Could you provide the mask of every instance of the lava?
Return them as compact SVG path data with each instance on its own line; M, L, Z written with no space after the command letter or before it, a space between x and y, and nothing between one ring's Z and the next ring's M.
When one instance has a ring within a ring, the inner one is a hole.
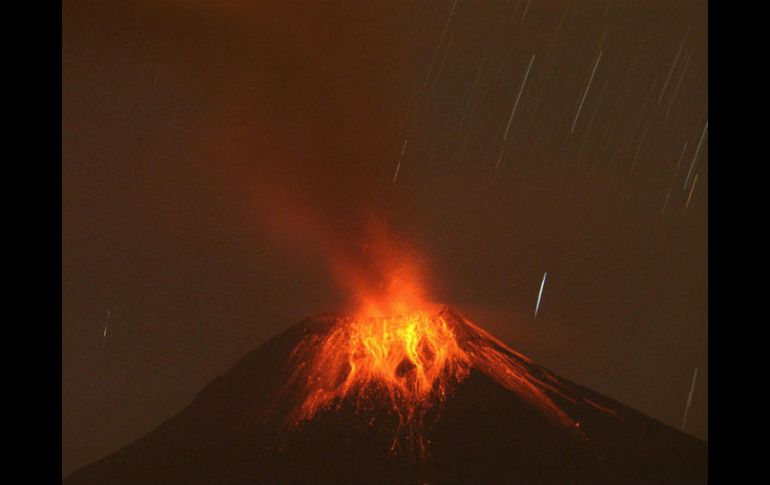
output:
M430 410L438 410L458 385L475 369L515 392L554 422L577 430L578 424L558 407L550 395L564 395L547 377L533 371L533 365L526 357L513 351L491 335L450 309L446 308L438 313L416 312L385 317L339 317L325 333L309 335L298 344L291 355L293 373L289 383L299 383L301 395L289 421L291 426L298 426L322 412L352 402L358 411L364 413L383 404L398 417L398 428L393 435L392 451L407 445L423 456L428 456L428 443L425 437L425 420Z

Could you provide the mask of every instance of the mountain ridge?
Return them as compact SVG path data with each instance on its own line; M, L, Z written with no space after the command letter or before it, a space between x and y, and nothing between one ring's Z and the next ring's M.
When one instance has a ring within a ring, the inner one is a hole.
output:
M427 407L422 425L428 454L421 457L407 451L417 446L415 435L405 434L394 451L394 436L402 417L377 399L360 402L348 397L322 409L311 418L287 426L287 419L298 404L291 391L285 392L294 368L290 365L292 353L308 338L322 338L341 325L342 314L324 313L304 319L247 354L195 396L189 406L151 432L113 454L79 470L62 480L64 484L183 483L488 483L554 484L561 483L706 484L708 445L602 395L556 375L515 352L517 358L526 359L526 378L547 380L558 392L548 392L548 397L576 423L575 430L556 423L529 401L478 369L472 368L440 406ZM440 313L471 333L477 327L449 308ZM473 333L485 346L487 333Z

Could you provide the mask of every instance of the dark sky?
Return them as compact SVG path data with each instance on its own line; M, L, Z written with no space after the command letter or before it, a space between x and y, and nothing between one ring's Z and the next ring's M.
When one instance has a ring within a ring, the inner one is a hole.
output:
M429 272L434 299L450 303L518 350L561 375L603 393L675 427L681 427L694 368L699 368L686 430L707 440L707 225L708 149L707 6L705 0L296 1L282 2L236 1L66 2L63 9L63 141L62 474L66 474L142 436L188 404L195 394L243 355L308 314L344 309L350 295L329 276L329 253L358 254L367 242L364 227L373 214L419 251ZM548 275L537 320L533 313L544 271Z

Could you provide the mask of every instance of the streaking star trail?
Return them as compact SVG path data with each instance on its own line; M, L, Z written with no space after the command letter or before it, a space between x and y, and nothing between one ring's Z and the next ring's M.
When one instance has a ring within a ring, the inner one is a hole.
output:
M689 409L691 405L694 388L696 381L698 368L697 370L697 366L694 370L693 376L687 400L685 411L682 424L682 431L684 431L686 426Z
M547 276L547 272L544 272L539 292L535 310L535 318L537 318L542 297Z
M603 51L600 51L595 62L592 72L582 98L570 130L570 133L573 133L575 128L587 96L594 78L595 74L603 53Z
M106 314L105 323L103 333L103 339L106 339L109 324L111 316L111 309L109 309Z

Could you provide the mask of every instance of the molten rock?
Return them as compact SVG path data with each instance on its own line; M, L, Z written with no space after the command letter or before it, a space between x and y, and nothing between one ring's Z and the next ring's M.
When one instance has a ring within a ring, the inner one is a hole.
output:
M189 407L144 438L65 479L66 484L205 483L510 483L514 484L613 483L707 483L707 444L597 394L560 378L530 361L450 309L434 314L420 312L380 318L326 315L306 320L263 345L206 388Z

